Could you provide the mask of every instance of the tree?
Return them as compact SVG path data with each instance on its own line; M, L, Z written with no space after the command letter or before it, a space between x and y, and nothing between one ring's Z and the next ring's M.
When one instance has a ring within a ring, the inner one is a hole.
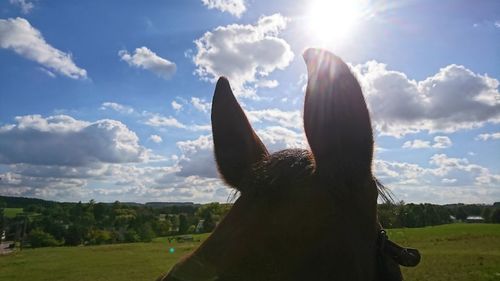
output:
M456 218L459 220L465 221L468 215L465 210L461 205L460 207L458 207L456 215Z
M45 247L49 247L58 246L62 244L62 243L56 240L51 234L47 233L40 229L35 229L33 230L32 230L28 237L28 241L31 245L32 248Z
M183 234L187 233L188 227L189 229L189 224L187 218L188 217L184 214L180 214L179 217L179 229L178 234Z
M128 229L125 233L125 241L128 242L138 242L140 241L140 237L137 232L133 229Z
M481 216L484 218L485 222L490 222L492 213L492 209L488 207L484 207L484 209L482 211Z
M0 244L2 241L3 234L4 228L4 208L0 208Z
M155 234L152 228L150 223L144 223L146 224L142 225L138 231L138 233L139 237L142 242L150 242L154 238Z
M202 218L204 219L203 226L203 232L212 232L216 225L215 220L214 222L213 216L211 212L206 212L204 217Z
M68 229L68 230L65 237L65 243L68 245L74 245L74 246L82 244L84 236L84 230L80 227L76 225L71 225Z
M500 223L500 208L496 208L491 215L491 218L490 219L492 223Z
M0 198L0 243L2 242L2 238L3 234L5 221L4 220L4 209L6 205L6 203L2 200Z

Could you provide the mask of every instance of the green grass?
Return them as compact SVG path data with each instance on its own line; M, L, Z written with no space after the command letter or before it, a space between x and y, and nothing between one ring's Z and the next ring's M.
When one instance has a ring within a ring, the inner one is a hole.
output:
M43 280L94 281L121 281L154 280L162 273L168 270L179 258L195 249L199 243L175 243L169 244L166 238L160 238L151 243L141 243L83 247L64 247L33 249L28 249L6 256L0 256L0 281L39 281ZM453 224L441 226L412 229L395 229L388 231L391 239L403 245L417 248L421 251L422 259L421 264L415 268L404 268L405 280L440 280L471 280L475 281L492 280L500 280L500 225L482 224ZM175 247L175 253L169 253L169 247ZM195 238L205 239L208 235L202 235Z
M402 245L418 248L423 256L421 262L416 268L404 268L403 273L406 279L415 281L422 280L452 280L457 281L470 280L475 281L500 280L500 224L451 224L449 225L410 229L394 229L389 232L389 237Z
M18 214L23 212L23 208L4 208L4 216L8 218L13 218Z

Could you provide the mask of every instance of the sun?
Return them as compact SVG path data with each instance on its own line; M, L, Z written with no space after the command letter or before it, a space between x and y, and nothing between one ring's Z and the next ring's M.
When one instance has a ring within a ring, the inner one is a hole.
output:
M324 42L332 42L346 37L350 33L361 18L362 14L362 0L316 0L312 2L308 12L308 29L314 37Z

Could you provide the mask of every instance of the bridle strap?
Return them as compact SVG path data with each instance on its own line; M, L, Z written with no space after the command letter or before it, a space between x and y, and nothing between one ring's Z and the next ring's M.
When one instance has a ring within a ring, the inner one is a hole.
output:
M402 247L388 239L387 233L384 229L380 229L378 236L378 245L380 252L381 252L392 259L400 265L407 267L413 267L419 264L421 257L419 251L416 249L410 248L406 248Z

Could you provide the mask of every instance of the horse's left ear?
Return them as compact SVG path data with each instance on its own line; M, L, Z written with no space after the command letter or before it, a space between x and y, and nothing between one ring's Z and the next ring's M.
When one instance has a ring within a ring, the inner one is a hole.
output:
M219 171L225 181L230 185L236 188L241 192L245 192L239 185L245 174L252 165L267 156L268 152L264 145L255 133L250 124L246 116L232 92L229 82L225 77L220 77L217 83L213 99L211 117L215 156Z

